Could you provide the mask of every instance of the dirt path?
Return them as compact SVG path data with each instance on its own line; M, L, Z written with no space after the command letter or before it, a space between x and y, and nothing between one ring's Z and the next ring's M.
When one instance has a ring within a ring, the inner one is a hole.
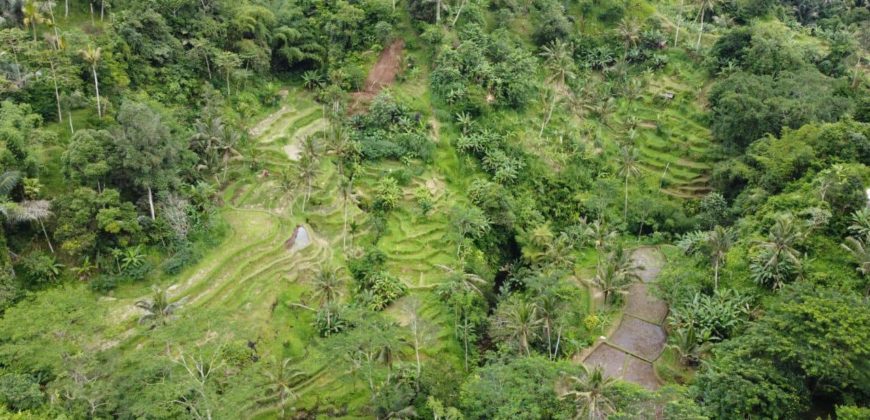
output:
M403 49L405 44L403 40L396 40L381 52L377 62L370 71L367 77L364 90L353 94L354 100L350 110L358 110L373 99L383 88L392 84L400 70Z
M661 354L664 349L667 337L662 325L669 309L664 301L652 296L649 292L649 283L655 281L663 265L663 257L656 248L645 247L634 250L632 257L635 263L643 267L639 274L642 281L631 286L628 293L623 317L617 329L611 336L597 342L592 350L583 361L587 366L602 366L606 375L616 377L639 384L649 389L656 389L661 385L652 364Z

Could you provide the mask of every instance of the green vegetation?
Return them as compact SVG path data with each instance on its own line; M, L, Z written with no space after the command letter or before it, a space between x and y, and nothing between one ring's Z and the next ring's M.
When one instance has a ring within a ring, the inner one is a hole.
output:
M0 0L0 378L0 418L428 418L442 419L658 418L867 418L870 398L870 103L870 13L864 0L677 1L673 0L398 1L182 0Z

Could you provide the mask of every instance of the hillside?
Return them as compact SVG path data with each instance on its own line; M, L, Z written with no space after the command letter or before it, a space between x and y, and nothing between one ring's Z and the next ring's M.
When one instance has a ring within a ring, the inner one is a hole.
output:
M71 418L423 418L448 419L667 418L867 418L870 408L870 212L865 190L870 181L870 6L863 0L700 1L648 0L423 1L13 0L0 3L0 215L4 218L0 266L0 418Z

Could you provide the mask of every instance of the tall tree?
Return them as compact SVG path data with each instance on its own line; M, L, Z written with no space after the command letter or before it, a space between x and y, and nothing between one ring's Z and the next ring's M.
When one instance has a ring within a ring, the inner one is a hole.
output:
M45 23L51 24L51 20L44 16L41 2L34 0L26 0L22 6L21 10L23 17L23 25L31 27L33 35L33 41L37 41L37 37L36 26Z
M558 39L543 48L541 55L544 59L544 63L550 75L550 79L554 86L552 100L546 117L541 126L539 137L543 134L544 129L550 120L554 109L559 98L564 95L567 90L566 83L569 79L576 77L572 55L574 50L573 44Z
M701 39L703 32L705 20L705 12L708 10L712 10L717 5L720 0L696 0L699 6L699 20L700 26L697 40L695 48L698 49L700 48Z
M620 149L619 160L619 175L624 178L624 203L623 220L627 220L628 196L629 179L640 176L639 154L636 147L627 145L623 145Z
M533 302L522 299L518 297L514 297L499 304L493 320L493 334L497 337L508 340L517 346L521 354L531 356L531 347L532 341L538 338L542 324L537 305Z
M230 81L232 73L241 66L241 59L237 54L226 51L219 51L214 58L215 65L224 72L227 91L227 97L231 97L231 92Z
M177 181L178 166L181 161L183 146L177 137L173 136L161 115L142 103L127 101L122 104L117 117L120 126L114 131L115 145L122 167L133 183L146 190L151 218L155 220L153 189L167 187Z
M99 82L97 70L97 66L99 65L101 58L101 47L94 48L90 43L85 49L80 51L84 61L90 65L94 81L97 109L99 118L102 119L103 115L103 111L101 106L101 102L99 88Z
M721 264L725 262L727 254L734 242L735 236L733 230L717 225L713 230L709 232L707 239L708 254L714 269L714 289L718 289L719 272Z

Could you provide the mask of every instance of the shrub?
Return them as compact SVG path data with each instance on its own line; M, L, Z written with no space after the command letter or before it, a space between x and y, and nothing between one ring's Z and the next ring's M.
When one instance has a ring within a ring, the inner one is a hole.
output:
M11 373L0 376L0 402L5 403L11 410L27 410L36 408L42 405L44 401L44 396L40 389L39 384L29 375Z

